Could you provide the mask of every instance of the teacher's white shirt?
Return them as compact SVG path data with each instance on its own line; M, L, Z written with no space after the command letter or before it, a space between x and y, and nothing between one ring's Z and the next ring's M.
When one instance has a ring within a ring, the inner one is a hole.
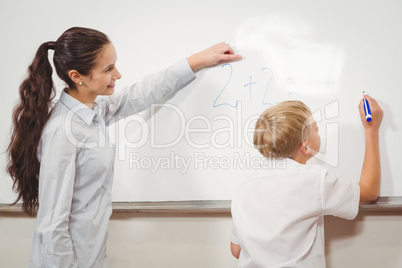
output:
M148 76L138 83L125 88L109 97L99 97L95 103L93 110L89 108L63 91L59 100L56 104L44 129L38 149L38 158L40 162L39 185L39 207L37 215L37 222L32 244L31 256L28 267L94 267L99 268L108 267L106 252L107 227L112 210L111 194L115 153L115 146L109 139L106 127L124 117L144 110L163 97L191 81L196 76L185 59L163 71Z

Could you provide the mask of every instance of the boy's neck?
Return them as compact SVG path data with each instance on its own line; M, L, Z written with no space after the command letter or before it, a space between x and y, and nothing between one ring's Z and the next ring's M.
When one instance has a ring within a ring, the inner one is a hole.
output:
M292 157L291 159L301 164L306 164L307 161L312 157L311 155L307 156L305 155L300 152L298 152L295 157Z

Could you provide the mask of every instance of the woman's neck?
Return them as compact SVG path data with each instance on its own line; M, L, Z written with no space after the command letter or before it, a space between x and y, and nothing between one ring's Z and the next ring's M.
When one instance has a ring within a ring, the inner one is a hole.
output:
M91 96L80 93L77 89L72 89L68 88L64 91L72 97L79 101L90 108L91 109L93 109L93 105L95 101L96 97L97 96Z

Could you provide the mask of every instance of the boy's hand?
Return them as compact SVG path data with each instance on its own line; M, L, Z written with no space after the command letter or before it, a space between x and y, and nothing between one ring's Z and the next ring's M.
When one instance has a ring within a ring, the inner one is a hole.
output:
M200 52L194 54L188 57L188 62L193 71L197 71L201 69L206 67L210 67L224 62L229 62L235 60L239 60L243 56L234 54L234 50L226 43L222 42L204 50Z
M367 122L364 110L364 101L362 100L360 101L359 106L359 110L362 123L365 130L366 131L375 130L373 131L378 131L379 128L383 117L383 112L381 108L378 104L376 100L367 95L364 95L364 98L368 101L370 108L372 117L372 121L371 122Z

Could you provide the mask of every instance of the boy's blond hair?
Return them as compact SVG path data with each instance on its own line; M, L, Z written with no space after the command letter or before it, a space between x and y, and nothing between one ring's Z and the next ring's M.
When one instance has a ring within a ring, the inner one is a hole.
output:
M256 124L254 135L254 145L262 155L268 158L285 158L294 156L303 142L309 139L310 135L310 125L312 121L312 114L309 108L301 101L284 101L265 110L260 116Z

